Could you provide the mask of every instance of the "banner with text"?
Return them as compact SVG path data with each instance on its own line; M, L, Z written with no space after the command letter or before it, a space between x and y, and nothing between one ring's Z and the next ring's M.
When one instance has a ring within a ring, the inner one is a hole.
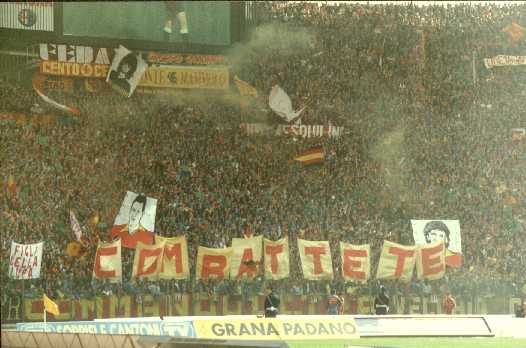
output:
M349 317L341 318L310 318L306 319L282 318L277 318L269 319L197 319L193 321L196 337L204 339L249 340L317 340L340 339L354 339L360 337L354 319Z
M199 246L197 255L196 276L197 280L201 279L206 280L210 278L221 279L228 278L230 271L230 267L232 252L232 248L210 248Z
M92 276L96 279L106 279L117 284L122 282L122 271L121 248L121 241L120 239L112 243L107 243L99 242L95 257L94 266Z
M43 242L32 244L20 244L13 241L11 243L11 249L9 265L9 277L13 279L33 279L40 278L40 274L43 250Z
M417 257L417 250L416 246L406 246L387 241L384 241L380 257L376 279L399 279L404 282L408 282L411 280Z
M326 280L333 279L333 273L332 260L329 242L327 241L311 241L303 240L298 238L298 247L301 263L304 278L311 280L320 280L324 279Z
M159 277L162 279L187 279L190 275L187 241L185 236L173 237L170 238L162 237L156 235L155 238L156 242L164 243L162 260Z
M229 82L229 72L227 67L197 67L175 66L163 66L159 67L149 67L138 84L142 87L163 88L186 88L209 89L224 89L228 88Z
M366 282L370 277L370 244L360 245L354 245L344 242L340 242L340 253L342 268L342 275L345 280L350 281Z
M526 56L513 56L503 55L499 55L492 58L484 58L484 64L487 69L490 69L494 67L503 66L513 66L526 65Z
M290 125L285 124L277 125L272 125L261 123L241 123L240 126L241 131L245 134L251 136L262 134L266 135L268 134L278 136L296 136L304 138L326 137L331 138L338 138L344 134L344 126L324 125L303 125L305 124L297 125L298 124Z
M264 241L264 271L266 279L270 279L277 280L289 277L290 268L289 259L289 247L288 238L283 238L277 241L273 241L265 238Z
M233 279L247 278L251 279L259 274L260 264L262 256L262 245L263 237L260 235L248 239L242 238L232 238L232 249L233 249L231 261L230 274L230 278Z

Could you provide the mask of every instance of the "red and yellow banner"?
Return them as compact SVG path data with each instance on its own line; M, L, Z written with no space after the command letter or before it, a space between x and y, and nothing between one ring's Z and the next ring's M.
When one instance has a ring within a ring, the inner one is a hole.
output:
M106 279L112 282L122 282L122 273L121 250L121 242L120 239L111 243L99 243L96 253L93 271L93 278L98 279Z
M211 278L220 279L227 278L229 274L232 252L232 248L208 248L199 246L198 250L196 270L196 279L199 280L201 279L206 280Z
M47 75L78 77L101 78L106 78L108 73L109 65L96 64L84 63L68 62L50 61L41 61L39 65L40 67L40 73Z
M344 242L340 242L340 252L342 268L342 275L345 280L352 281L366 282L370 277L370 244L360 245L354 245Z
M231 279L247 278L247 277L251 279L257 275L258 275L260 267L260 263L262 256L262 244L263 236L256 236L248 239L242 238L232 238L232 249L233 249L231 261L230 274Z
M288 238L283 238L277 241L273 241L268 239L264 239L264 271L266 279L270 279L277 280L289 277L290 268L289 261L289 249Z
M406 246L384 240L384 242L377 271L377 279L399 279L404 282L410 282L417 257L417 246Z
M330 248L328 241L311 241L303 240L298 238L298 247L301 263L303 274L305 279L313 280L332 279L333 275L332 260Z
M139 83L139 86L157 88L187 88L210 89L227 89L229 84L229 72L227 67L196 67L174 66L165 66L161 67L152 67L148 68Z
M185 236L167 238L156 236L155 239L160 243L164 243L162 263L159 276L162 279L187 279L190 274L187 243Z
M418 251L417 272L418 279L425 279L434 280L442 278L444 276L446 268L446 252L443 241L420 246Z

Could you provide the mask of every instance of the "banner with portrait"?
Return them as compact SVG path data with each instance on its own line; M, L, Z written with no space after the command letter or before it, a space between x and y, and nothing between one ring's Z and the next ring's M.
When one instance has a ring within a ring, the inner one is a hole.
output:
M446 265L452 267L461 267L462 263L462 259L461 236L459 220L411 220L414 240L416 245L430 244L439 241L443 241L446 248Z
M157 199L149 197L129 191L127 191L119 212L115 219L113 226L110 233L112 239L121 238L123 247L134 249L139 241L145 244L153 244L154 240L154 232L157 203Z

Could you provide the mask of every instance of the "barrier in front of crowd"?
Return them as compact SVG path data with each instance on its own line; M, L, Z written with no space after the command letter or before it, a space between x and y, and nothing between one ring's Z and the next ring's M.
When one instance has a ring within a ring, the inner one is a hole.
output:
M147 294L141 296L140 301L138 297L128 295L100 297L76 300L68 299L57 299L61 314L57 316L48 315L48 321L62 321L69 320L84 321L99 318L118 318L141 317L178 316L254 315L263 313L264 296L257 296L245 297L233 295L229 296L202 297L195 294L164 295L157 297ZM514 314L517 306L523 303L520 297L495 297L489 298L457 299L455 314L485 315L490 314ZM20 297L7 297L1 306L3 322L38 321L43 320L43 305L41 299L26 299L23 304ZM327 306L326 301L326 296L320 295L307 296L303 295L283 294L281 298L281 304L280 313L285 314L306 315L325 314ZM442 314L441 298L392 296L389 314ZM373 306L374 298L369 296L353 296L345 295L345 313L352 315L364 315L373 314Z
M85 333L97 334L161 336L227 340L303 340L352 339L362 337L411 336L494 336L499 323L494 320L495 331L484 316L430 315L409 315L365 316L299 315L295 316L281 315L272 319L249 315L242 316L167 317L163 320L159 318L137 318L100 320L85 322L17 323L16 330L22 332Z

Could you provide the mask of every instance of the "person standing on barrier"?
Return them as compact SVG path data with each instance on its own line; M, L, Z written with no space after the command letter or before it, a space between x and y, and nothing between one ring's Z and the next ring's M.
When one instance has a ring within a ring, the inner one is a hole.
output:
M265 317L270 318L274 318L277 316L279 308L280 302L279 298L273 291L273 289L270 285L267 289L267 296L266 296L264 305L265 307Z
M389 303L390 301L385 288L383 285L381 285L379 294L376 297L374 303L376 315L386 315L389 311Z
M443 303L443 307L444 313L449 315L453 314L454 309L456 306L456 302L451 293L449 292L448 292L445 297Z
M333 315L337 315L340 313L340 309L343 304L339 296L336 295L336 291L332 290L327 302L328 308L327 310L328 314Z

